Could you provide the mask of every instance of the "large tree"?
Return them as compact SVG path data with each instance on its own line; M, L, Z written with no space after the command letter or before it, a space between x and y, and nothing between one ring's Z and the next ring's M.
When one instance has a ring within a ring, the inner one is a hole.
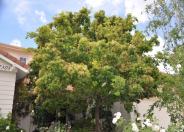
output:
M148 31L152 32L157 31L163 34L164 36L165 41L165 45L169 51L165 51L164 53L159 53L157 56L161 62L165 64L165 66L169 64L173 69L174 70L174 74L173 75L169 74L164 74L163 77L161 84L163 89L161 95L162 104L164 104L169 110L170 115L173 122L176 123L184 122L184 112L183 114L184 108L184 102L183 104L184 98L184 93L183 95L184 89L183 71L184 65L184 32L184 12L183 14L184 8L184 1L182 0L154 0L153 4L147 5L147 12L150 17L150 21L148 27Z
M172 67L173 74L165 73L162 74L161 79L160 85L161 91L160 89L160 94L162 105L166 106L168 109L169 114L170 112L171 122L174 123L179 123L184 122L184 102L183 104L184 98L184 79L183 81L184 73L184 63L183 59L184 55L183 53L184 49L184 46L178 46L174 48L172 53L168 52L160 53L157 54L157 57L160 62L164 62L164 65L167 66L169 66L168 65Z
M106 109L110 110L113 103L117 101L121 101L124 103L126 110L131 110L133 102L137 101L139 99L157 95L157 82L159 74L156 61L150 57L146 56L144 53L151 51L153 46L158 45L157 37L154 37L148 40L146 38L142 33L138 31L132 36L130 31L135 30L134 19L132 16L128 15L126 19L118 16L106 16L104 11L100 11L95 13L94 17L91 17L89 12L85 7L78 12L63 12L57 15L52 22L37 29L36 32L29 33L29 37L33 38L38 46L31 64L31 72L30 76L31 80L31 84L37 97L35 101L37 108L44 110L50 113L61 112L62 109L66 109L71 112L71 111L80 110L85 111L91 107L95 109L96 132L102 131L100 119L101 111Z
M184 5L184 1L182 0L153 0L153 3L149 5L147 5L146 11L150 17L149 16L150 20L148 27L149 31L154 32L156 31L161 32L159 31L163 32L163 34L165 38L166 43L165 44L167 48L171 49L176 46L184 44Z

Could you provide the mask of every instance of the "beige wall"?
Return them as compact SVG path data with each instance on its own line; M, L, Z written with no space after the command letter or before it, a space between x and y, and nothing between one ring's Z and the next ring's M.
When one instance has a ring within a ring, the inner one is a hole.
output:
M169 123L170 125L170 118L169 113L168 113L166 108L158 109L160 108L155 108L153 112L154 114L154 118L155 116L160 127L166 128L167 130ZM148 110L153 104L155 102L159 99L155 98L148 98L150 99L145 99L141 100L139 104L134 103L135 109L140 115L142 122L145 118L142 116L145 114L147 114ZM134 122L136 118L136 114L134 112L128 113L125 109L122 103L120 102L115 102L113 106L111 111L112 111L113 114L117 112L121 112L122 113L122 117L128 120L130 120Z
M158 121L160 127L167 128L168 128L168 126L170 123L170 118L169 113L168 113L166 108L160 108L162 109L156 108L155 108L153 112L154 114L154 115ZM139 104L135 104L136 108L136 109L140 115L141 119L143 119L143 115L147 113L148 110L153 104L155 102L159 99L156 98L151 98L149 99L145 99L141 100L141 101Z

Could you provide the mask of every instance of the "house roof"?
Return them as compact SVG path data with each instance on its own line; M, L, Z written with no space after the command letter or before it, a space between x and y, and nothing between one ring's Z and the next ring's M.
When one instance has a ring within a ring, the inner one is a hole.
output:
M28 65L22 63L16 58L11 55L5 51L1 49L0 50L0 54L7 58L18 65L26 69L28 69Z
M1 43L0 41L0 49L5 50L3 51L8 50L12 50L22 52L24 52L28 54L32 55L32 53L24 48L16 46L14 46L9 44Z

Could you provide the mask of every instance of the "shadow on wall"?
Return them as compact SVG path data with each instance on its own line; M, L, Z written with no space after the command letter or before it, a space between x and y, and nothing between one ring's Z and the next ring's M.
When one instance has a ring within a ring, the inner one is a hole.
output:
M113 113L120 112L121 112L123 118L129 121L130 119L131 121L131 117L129 113L125 110L124 105L120 102L115 102L113 105L112 110L111 110L113 115L115 114Z

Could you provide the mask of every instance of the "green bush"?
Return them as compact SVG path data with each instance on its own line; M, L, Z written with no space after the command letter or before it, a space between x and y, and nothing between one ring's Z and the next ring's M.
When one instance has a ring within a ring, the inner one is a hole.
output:
M37 130L39 130L39 132L66 132L65 126L59 122L54 122L48 127L41 127Z
M11 119L11 116L9 116L6 118L0 117L0 132L23 132L23 130L19 129L16 125Z

